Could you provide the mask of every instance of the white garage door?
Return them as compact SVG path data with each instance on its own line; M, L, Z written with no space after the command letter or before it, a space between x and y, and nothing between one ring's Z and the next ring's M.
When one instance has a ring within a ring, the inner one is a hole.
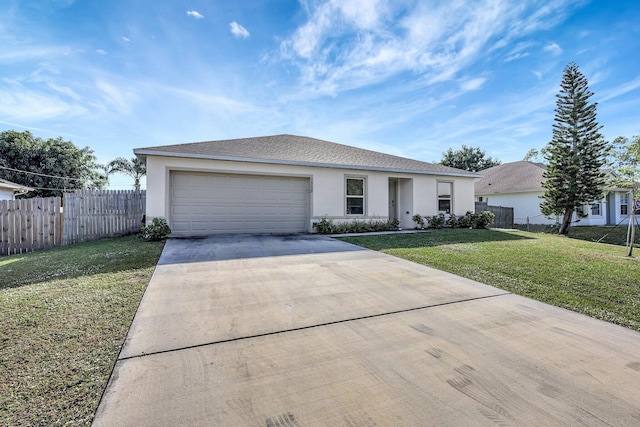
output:
M171 214L170 221L173 234L179 236L189 236L222 233L291 233L308 231L309 199L309 179L303 178L184 172L175 171L171 173Z

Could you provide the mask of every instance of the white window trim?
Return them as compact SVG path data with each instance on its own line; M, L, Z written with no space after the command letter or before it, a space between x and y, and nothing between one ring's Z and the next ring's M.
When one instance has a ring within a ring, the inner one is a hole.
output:
M620 215L624 215L626 216L630 215L629 204L629 200L630 198L628 193L624 193L620 195L620 206L619 211ZM627 212L625 213L622 212L622 207L625 206Z
M454 209L454 191L455 193L454 185L454 181L442 180L436 180L436 208L438 213L446 213L445 211L441 211L439 204L440 200L450 200L450 214L454 214L455 210ZM451 193L448 199L445 198L441 199L438 190L438 184L445 183L451 184Z
M367 184L367 176L351 175L345 175L344 180L344 195L343 199L344 203L344 210L345 216L354 216L361 217L366 216L367 212L367 191L368 193ZM363 180L363 196L358 196L348 195L348 189L347 180L354 179ZM347 213L348 206L347 199L350 198L362 198L363 202L363 214L355 214Z

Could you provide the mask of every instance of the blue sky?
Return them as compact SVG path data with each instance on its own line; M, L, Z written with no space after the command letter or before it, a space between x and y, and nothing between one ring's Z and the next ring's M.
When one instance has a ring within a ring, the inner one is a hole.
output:
M43 138L61 136L81 147L90 146L102 163L119 156L132 158L132 149L148 146L287 133L303 135L427 161L440 161L443 151L463 145L480 146L488 155L506 162L520 160L530 148L542 148L550 138L556 98L564 66L574 60L586 76L598 107L598 120L607 139L640 134L640 6L636 0L598 1L541 0L537 1L375 0L108 0L2 0L0 8L0 130L28 130ZM128 188L130 184L125 178L112 180L111 188Z

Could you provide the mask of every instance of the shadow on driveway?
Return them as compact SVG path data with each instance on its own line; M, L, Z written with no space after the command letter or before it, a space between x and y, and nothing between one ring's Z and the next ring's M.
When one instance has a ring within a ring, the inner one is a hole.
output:
M239 235L217 235L198 238L176 238L168 240L158 265L164 265L216 261L233 260L280 256L318 254L322 253L360 251L365 250L357 246L349 245L334 240L326 236L297 234L293 235Z

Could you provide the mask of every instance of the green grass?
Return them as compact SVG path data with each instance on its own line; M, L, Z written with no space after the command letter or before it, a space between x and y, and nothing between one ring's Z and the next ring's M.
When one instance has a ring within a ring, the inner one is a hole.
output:
M556 235L518 231L443 229L421 234L403 234L351 237L342 238L346 241L449 272L547 303L565 308L640 331L640 262L638 258L628 258L624 247L573 239Z
M31 253L0 258L0 394L0 425L14 426L49 426L90 425L117 356L140 300L163 248L163 243L150 243L130 236L74 245Z
M568 237L581 240L606 243L611 244L625 246L627 241L627 235L628 225L620 225L615 227L611 226L572 226L569 231ZM557 234L557 228L541 225L530 225L530 231L535 232L542 232L552 234ZM636 226L635 240L635 244L634 248L640 248L640 231ZM516 225L515 228L526 231L526 225Z

